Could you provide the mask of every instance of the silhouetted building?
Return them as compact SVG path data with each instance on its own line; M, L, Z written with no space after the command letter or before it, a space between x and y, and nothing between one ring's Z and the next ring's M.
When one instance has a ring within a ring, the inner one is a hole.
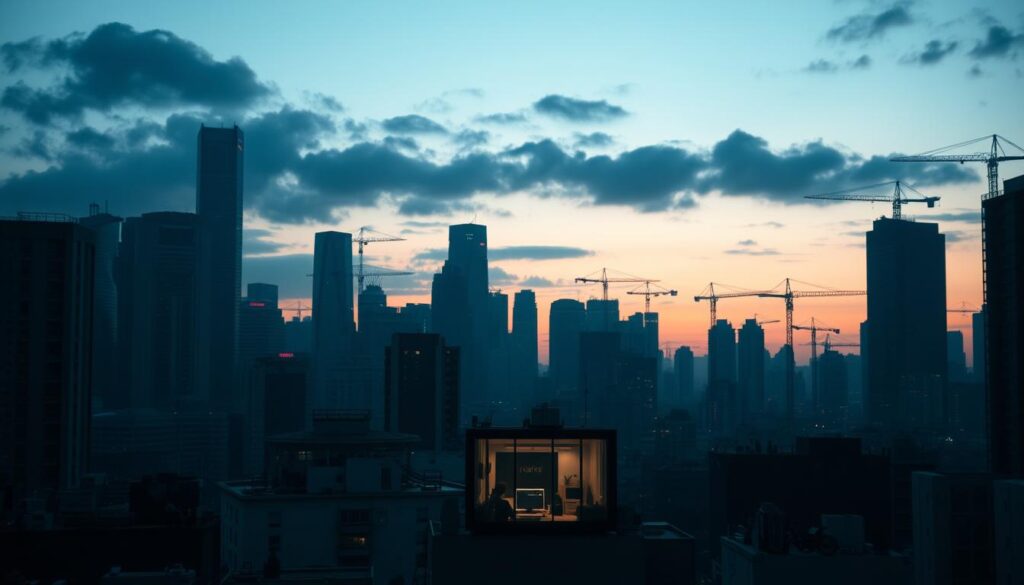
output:
M157 212L126 219L124 226L117 267L120 382L129 396L125 404L112 403L108 408L190 408L207 402L198 392L196 378L196 313L198 230L197 216L189 213Z
M1024 480L996 480L993 485L994 534L995 557L995 583L999 584L1024 582Z
M708 378L706 399L708 428L717 433L732 431L738 423L739 408L737 395L736 336L735 330L727 320L720 319L708 330Z
M978 474L943 474L931 472L915 472L913 476L913 551L915 582L920 585L966 585L980 583L994 583L993 526L993 484L991 476Z
M950 382L962 382L967 380L967 374L966 355L964 349L964 340L962 331L947 331L946 335L947 349L948 378Z
M910 431L917 429L942 430L946 420L946 341L945 235L939 233L937 224L883 218L874 221L872 231L867 233L867 372L865 404L867 421L888 432Z
M302 431L307 428L308 411L307 404L310 387L310 365L308 355L282 352L277 355L261 357L254 360L250 383L248 414L248 432L246 450L246 474L250 476L261 475L265 472L265 442L267 438L282 434Z
M673 409L666 415L658 418L655 422L654 456L659 465L667 465L679 463L686 461L694 461L698 458L696 422L687 410ZM703 452L699 455L703 457Z
M660 357L658 340L659 330L658 313L642 313L638 312L631 315L619 324L619 330L622 334L623 349L633 354L645 357Z
M355 329L353 303L352 242L351 234L340 232L317 232L315 237L312 303L313 317L313 352L312 357L313 377L312 408L327 408L345 405L353 406L359 398L352 395L351 379L346 376L346 367L352 364Z
M312 317L308 316L301 318L297 314L284 324L285 340L285 351L296 353L312 353L313 322Z
M251 375L255 360L285 351L284 323L281 310L278 306L278 286L260 283L248 283L247 288L247 296L240 301L239 320L238 353L239 372L237 378L240 386L233 399L233 412L247 412L249 407L248 393L251 386Z
M600 426L604 410L604 401L617 392L618 376L617 367L621 341L618 333L590 331L580 334L579 373L579 384L575 401L570 413L565 413L566 419L571 424L585 427Z
M790 531L795 534L804 533L810 528L818 525L821 514L850 514L864 517L864 538L878 550L888 550L891 534L891 503L890 462L887 456L862 453L860 440L852 438L797 438L795 452L787 453L779 452L769 445L766 451L710 452L710 534L713 542L731 533L739 526L751 526L758 509L764 503L773 503L785 511Z
M447 261L443 264L441 271L433 276L431 292L431 332L441 335L449 346L464 348L471 343L470 338L469 315L465 309L468 302L465 276L462 270ZM470 366L467 362L468 354L462 353L460 357L460 380L464 386L469 378ZM460 416L467 417L470 410L476 409L476 404L470 409L469 398L464 392L460 397Z
M1004 194L983 201L984 227L984 248L986 253L985 324L986 338L985 353L987 358L986 379L989 415L989 435L990 463L994 473L1024 476L1024 312L1020 309L1024 296L1024 175L1004 181Z
M765 378L764 351L764 329L758 324L756 319L747 319L739 331L737 350L737 375L738 411L739 421L749 424L758 419L763 412L764 404Z
M4 517L24 508L27 498L45 502L63 489L76 487L87 469L92 375L93 301L96 250L94 232L65 216L26 214L15 220L0 220L0 422L0 500Z
M574 393L578 385L579 363L580 333L584 331L586 320L586 310L581 302L571 299L558 299L551 303L549 315L549 375L556 394Z
M985 305L983 304L980 312L971 314L972 322L972 379L978 383L985 387L986 352L985 351L986 334L985 321Z
M487 386L488 380L486 369L489 363L489 347L486 342L487 337L489 308L489 285L487 251L487 229L485 225L471 224L449 225L449 243L447 263L461 272L464 278L465 304L458 309L465 314L468 327L468 336L463 344L452 337L450 343L460 345L461 355L464 362L462 387L465 401L478 404L487 402L490 398ZM438 330L445 338L449 339L448 335Z
M197 309L196 331L197 337L196 376L199 392L215 410L227 410L238 407L231 404L237 355L238 311L241 283L244 136L240 128L214 128L202 126L198 134L196 200L199 234Z
M673 360L674 368L675 381L677 385L677 394L672 399L671 403L677 406L681 406L692 407L696 402L696 397L694 391L694 355L691 349L685 346L681 346L675 351Z
M371 409L374 428L382 428L385 410L383 393L378 390L385 386L385 350L391 344L392 338L396 333L416 333L422 331L422 323L418 322L421 317L397 308L388 306L386 292L378 285L369 283L359 295L359 322L358 341L354 352L369 369L371 395L367 407Z
M586 304L586 327L587 331L602 332L617 332L619 329L619 301L616 299L602 300L598 299L589 299Z
M525 289L516 293L514 299L511 339L512 353L512 371L514 379L514 392L522 404L532 404L536 394L536 385L538 369L538 330L536 297L534 291Z
M436 334L400 333L394 335L390 346L385 349L385 365L384 430L420 436L420 448L429 451L450 451L459 449L460 437L459 393L460 349L446 346L442 337Z
M411 327L411 332L418 333L425 333L429 332L431 324L431 305L428 303L407 303L401 309L400 313L403 318Z
M499 290L489 292L487 302L487 325L485 333L486 355L487 362L485 372L488 405L487 410L489 416L505 418L499 424L510 424L519 418L516 412L519 403L519 394L516 390L513 369L513 349L509 331L509 296Z
M102 404L127 404L128 397L123 386L118 383L119 368L118 363L118 293L115 271L121 237L122 218L99 212L99 206L94 204L90 206L90 215L79 220L80 224L93 230L96 250L95 262L92 352L92 398Z
M819 381L817 406L815 414L816 422L829 431L841 431L845 429L848 421L849 399L849 387L847 358L835 350L829 349L821 354L818 358L817 363Z
M422 582L427 572L427 535L429 522L440 520L443 507L456 508L464 492L436 478L427 478L411 473L406 463L418 440L414 435L371 431L369 413L350 411L314 411L312 430L267 438L268 466L266 482L238 481L221 483L221 562L233 573L262 570L271 561L284 574L294 572L307 578L325 573L338 581L379 585Z

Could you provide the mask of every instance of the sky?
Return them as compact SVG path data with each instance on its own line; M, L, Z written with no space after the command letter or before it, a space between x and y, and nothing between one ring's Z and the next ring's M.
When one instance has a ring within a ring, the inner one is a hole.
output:
M995 133L1024 145L1024 10L1018 2L653 2L146 2L92 2L2 2L0 18L0 216L26 210L83 215L94 200L122 217L160 210L194 211L195 143L199 124L241 126L246 135L244 280L279 284L287 307L309 299L313 234L328 229L356 232L362 225L406 240L367 246L367 262L415 274L383 279L392 304L429 301L429 282L444 257L448 224L474 221L488 225L492 286L510 294L531 287L538 296L542 362L547 360L547 309L553 299L598 297L601 289L572 282L603 268L656 280L679 296L653 298L665 350L688 344L704 354L709 307L692 299L711 281L748 289L769 289L787 277L827 288L865 288L864 234L873 219L892 213L887 203L816 203L803 196L900 179L941 200L935 210L909 204L903 212L919 221L936 221L947 238L947 305L981 305L979 196L984 189L982 165L890 164L890 155L917 153ZM840 329L839 340L854 343L867 306L864 297L796 300L795 322L819 321ZM745 318L785 319L780 299L729 299L719 303L719 315L739 326ZM643 309L643 299L622 286L612 288L624 315ZM782 324L765 324L767 345L773 352L785 341ZM949 313L948 327L964 331L970 349L969 315ZM798 362L808 359L807 333L796 332ZM1002 178L1024 173L1024 163L1003 163Z

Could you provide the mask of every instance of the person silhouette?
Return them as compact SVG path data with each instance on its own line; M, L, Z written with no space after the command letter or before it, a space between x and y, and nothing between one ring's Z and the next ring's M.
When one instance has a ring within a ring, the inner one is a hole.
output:
M514 511L512 507L503 497L507 490L505 483L498 483L492 491L487 503L493 515L494 522L508 522L513 519Z

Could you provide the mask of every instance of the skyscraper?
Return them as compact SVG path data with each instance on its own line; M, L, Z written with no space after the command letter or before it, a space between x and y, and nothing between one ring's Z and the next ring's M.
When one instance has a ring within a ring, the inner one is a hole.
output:
M986 309L984 303L980 311L972 314L972 378L976 383L980 383L984 388L985 380L986 359L985 344L986 336L985 319Z
M313 324L313 377L312 408L327 408L354 407L351 396L344 396L345 387L350 380L346 380L345 367L351 363L354 332L352 245L351 234L333 231L328 231L315 234L313 287L312 296Z
M720 319L708 330L708 362L707 419L709 428L714 432L727 432L732 430L738 422L736 352L736 332L727 320Z
M604 300L598 299L589 299L586 304L586 322L588 331L599 331L614 332L619 330L619 301L615 299Z
M513 354L513 374L516 380L515 385L515 391L519 396L521 401L532 402L535 394L538 365L538 330L536 297L534 291L525 288L514 295L513 316L513 327L511 335Z
M695 400L694 387L694 355L692 350L686 346L680 346L674 353L673 360L675 379L677 386L677 393L674 399L675 406L689 407L693 405Z
M829 431L843 431L848 418L848 406L849 402L848 391L848 370L845 357L834 350L830 349L821 354L818 359L818 397L815 412L815 420Z
M749 423L763 412L764 406L765 375L764 344L764 330L755 319L747 319L739 332L739 339L737 353L738 413L741 421Z
M487 385L487 366L489 362L489 347L486 342L488 325L489 303L488 293L487 230L486 226L475 224L461 224L449 226L449 244L447 264L461 272L464 279L465 304L459 309L466 314L468 336L460 347L462 360L466 363L462 369L465 376L462 383L464 402L480 404L489 400Z
M96 253L95 264L92 353L92 395L105 405L123 405L127 399L127 393L122 385L118 383L118 355L117 332L118 291L115 276L115 267L121 236L122 218L99 212L99 206L94 204L90 206L90 215L80 219L80 224L93 230Z
M945 422L947 370L946 357L946 309L945 236L938 231L938 224L889 219L884 217L875 221L872 230L867 233L867 370L866 421L886 431L907 431L915 429L941 430Z
M49 215L19 220L0 220L0 422L0 492L4 492L0 512L4 515L22 507L25 497L37 497L48 503L59 489L76 487L87 469L91 389L93 293L95 251L94 232L63 216Z
M415 434L420 437L419 447L428 451L454 450L458 448L460 423L459 406L459 349L447 346L438 334L400 333L394 335L391 343L385 350L384 431Z
M195 213L157 212L127 219L124 224L117 266L120 382L127 394L125 402L104 405L109 408L205 409L207 396L199 393L196 378L197 277L198 223Z
M947 347L947 353L948 375L950 382L962 382L966 380L967 376L966 357L964 349L964 340L962 331L947 331L946 335Z
M551 303L549 315L549 376L556 394L571 393L576 389L579 371L579 335L585 329L586 314L585 307L581 302L571 299L558 299Z
M244 137L240 128L213 128L201 126L198 136L196 208L199 224L199 261L197 303L197 380L200 395L205 396L212 408L223 411L231 409L237 354L238 308L241 285L241 258Z
M278 286L262 283L248 283L247 288L247 296L240 301L239 316L238 357L239 369L238 378L240 382L237 393L233 398L233 412L248 412L250 401L248 395L252 386L251 376L257 359L277 354L285 350L284 323L281 310L278 306Z
M1024 296L1024 175L1004 181L1004 194L982 201L985 220L984 237L987 268L985 319L986 340L985 353L987 358L986 379L988 403L990 464L995 473L1024 476L1024 311L1021 307Z
M309 360L307 355L288 352L281 352L277 355L260 357L253 360L249 394L246 457L246 475L260 475L265 472L265 438L277 435L305 430L308 422L306 404L309 388Z

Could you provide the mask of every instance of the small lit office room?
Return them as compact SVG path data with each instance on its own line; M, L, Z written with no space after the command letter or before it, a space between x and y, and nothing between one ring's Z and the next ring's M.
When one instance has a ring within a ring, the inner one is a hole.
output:
M544 530L601 530L613 525L615 514L615 432L610 430L586 429L486 428L467 431L467 478L471 484L467 489L467 528L501 531L528 528Z

